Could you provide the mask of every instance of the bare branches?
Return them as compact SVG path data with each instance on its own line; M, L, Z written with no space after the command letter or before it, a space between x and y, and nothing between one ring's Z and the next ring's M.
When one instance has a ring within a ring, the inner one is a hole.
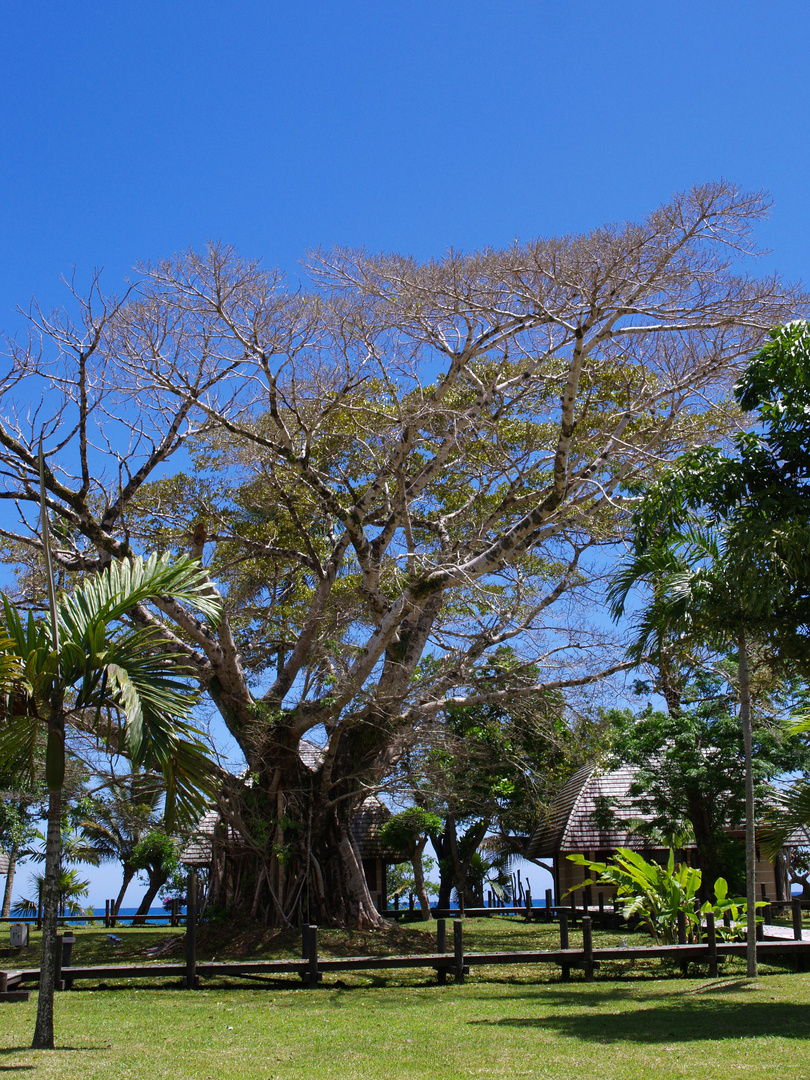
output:
M7 543L38 544L32 513L36 437L44 426L47 452L46 483L62 567L86 570L146 548L191 546L206 562L227 610L220 627L206 626L169 598L136 619L159 619L174 647L186 651L248 757L257 714L298 735L321 724L338 763L361 743L363 761L374 760L415 714L426 715L475 676L476 664L507 641L530 662L553 654L564 675L549 674L542 686L570 687L619 669L602 643L599 662L581 665L582 646L565 629L567 604L597 573L583 556L622 537L627 491L686 447L721 438L735 419L726 390L765 329L807 310L807 298L773 279L755 280L736 272L739 257L753 253L752 224L768 210L763 196L712 183L677 196L642 222L431 261L337 250L311 257L312 292L288 289L280 276L217 246L140 268L140 282L121 301L102 298L95 280L86 300L74 293L78 317L31 315L32 341L11 349L0 432L0 498L15 502L24 524L2 530ZM172 458L183 462L184 476L169 476Z

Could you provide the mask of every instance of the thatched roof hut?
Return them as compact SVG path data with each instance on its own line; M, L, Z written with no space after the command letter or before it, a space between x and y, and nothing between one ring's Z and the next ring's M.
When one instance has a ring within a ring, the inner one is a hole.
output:
M552 859L556 903L571 892L580 903L585 899L581 883L591 875L587 868L568 861L567 855L581 854L590 860L604 862L621 846L642 852L646 858L664 862L669 851L655 842L644 827L649 823L649 817L630 793L636 772L631 765L622 765L615 769L605 769L592 764L584 766L567 781L553 801L546 816L534 832L527 853L530 859ZM757 888L764 886L766 895L772 899L783 900L789 895L785 861L781 855L773 863L758 855L756 869ZM691 862L697 853L693 844L682 849L686 861Z

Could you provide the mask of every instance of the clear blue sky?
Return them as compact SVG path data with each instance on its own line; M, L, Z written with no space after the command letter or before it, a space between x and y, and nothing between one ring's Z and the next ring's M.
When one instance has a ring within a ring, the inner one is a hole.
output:
M17 331L16 307L36 295L46 308L63 301L60 277L75 270L80 287L99 266L108 290L118 290L133 264L219 239L294 276L307 248L334 244L400 251L423 257L543 235L586 230L608 221L637 218L683 187L721 177L773 194L774 211L758 235L771 252L760 269L805 279L810 241L810 81L807 76L810 5L793 0L773 4L757 0L577 0L435 0L425 3L308 0L216 3L208 1L42 3L5 5L0 46L3 197L0 201L0 330ZM113 893L116 870L91 892L93 902Z

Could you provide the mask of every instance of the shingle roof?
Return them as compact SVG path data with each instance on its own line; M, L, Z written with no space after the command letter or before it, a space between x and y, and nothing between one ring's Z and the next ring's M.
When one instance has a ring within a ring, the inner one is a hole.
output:
M352 823L352 832L362 858L381 858L399 862L403 858L381 842L379 836L380 830L391 816L391 812L375 794L366 798L360 807Z
M219 814L217 810L213 809L204 814L198 823L193 834L183 849L180 858L180 862L188 866L210 866L212 859L212 841L216 827L219 821Z
M552 803L545 821L541 823L533 836L527 853L530 858L552 857L555 853L594 850L610 850L620 846L641 849L650 843L632 829L632 821L643 822L647 819L628 792L635 776L633 766L625 765L610 771L600 770L596 765L586 765L569 779Z

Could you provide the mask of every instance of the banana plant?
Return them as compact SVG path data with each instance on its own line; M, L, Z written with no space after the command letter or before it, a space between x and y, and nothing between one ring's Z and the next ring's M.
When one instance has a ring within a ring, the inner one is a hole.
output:
M695 909L695 900L702 878L701 872L684 864L675 865L674 850L670 849L666 868L648 860L630 848L619 848L609 863L592 862L579 854L567 856L571 862L588 867L597 877L586 880L585 885L610 885L616 887L618 898L624 901L622 915L627 920L636 920L649 931L658 943L671 944L677 942L677 919L679 910L684 912L689 934L699 921Z
M618 847L616 854L606 863L589 860L580 854L568 855L569 861L588 867L595 876L586 880L582 885L615 886L617 898L624 901L622 915L625 920L637 920L655 939L657 944L673 944L677 942L678 913L684 913L688 940L694 939L702 921L710 911L717 921L718 935L725 940L745 937L747 912L746 898L729 898L727 881L721 877L714 884L715 902L707 901L699 908L696 901L702 880L702 872L683 863L676 866L674 850L670 848L666 867L650 861L631 849ZM725 915L729 915L729 926L722 923ZM760 900L755 907L764 906L765 902Z

